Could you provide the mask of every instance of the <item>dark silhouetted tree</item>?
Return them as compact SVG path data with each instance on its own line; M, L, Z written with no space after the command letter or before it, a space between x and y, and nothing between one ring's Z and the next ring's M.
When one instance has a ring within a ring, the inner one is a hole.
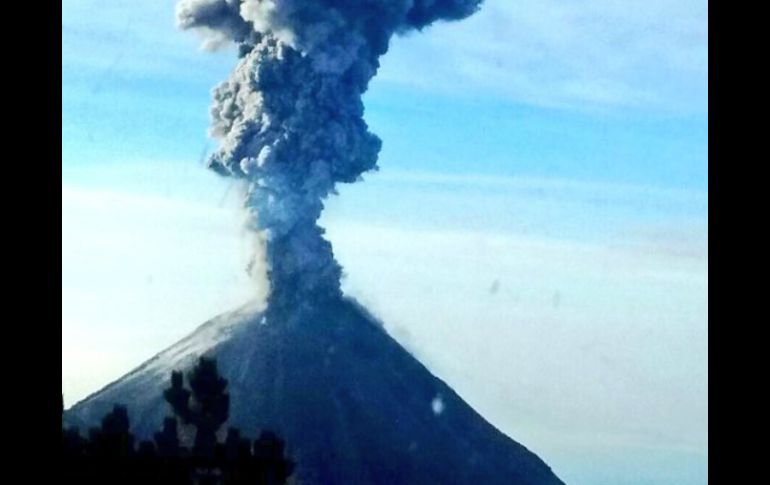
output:
M165 391L164 396L171 406L177 416L186 424L192 424L195 428L195 435L193 447L193 452L196 456L210 458L214 456L216 445L216 434L219 428L227 421L229 413L229 395L225 390L227 386L227 380L221 377L218 372L215 360L201 357L196 365L188 376L188 380L191 392L184 388L182 375L179 371L172 373L172 383L170 388Z
M180 448L178 434L177 422L175 418L171 417L167 417L164 421L162 430L155 433L154 437L159 457L177 457L180 453Z
M177 417L167 417L161 430L155 433L153 441L142 441L135 448L126 407L117 405L102 420L100 427L91 428L88 439L82 438L76 428L66 429L62 420L62 444L65 461L64 470L64 483L109 485L162 483L168 485L284 485L294 469L294 463L284 456L284 441L271 432L265 430L253 444L235 428L229 428L224 442L217 442L217 432L227 420L229 413L229 397L226 391L227 380L220 376L214 360L201 358L188 376L189 390L184 387L184 375L180 372L172 372L171 386L163 393L179 420L195 427L193 454L180 445ZM64 408L62 395L62 417L64 417Z
M126 458L132 455L134 448L134 436L129 432L130 425L127 408L121 405L115 405L112 411L103 418L100 428L93 428L91 431L91 444L96 455L112 458Z
M224 481L226 485L256 484L252 454L251 453L251 443L249 439L242 437L239 430L231 427L228 431L224 444L224 458L226 465L225 470Z
M284 456L285 443L275 433L268 431L263 431L254 443L253 450L253 456L257 470L259 470L258 483L262 485L280 485L285 484L287 479L293 473L294 463Z
M64 426L64 400L62 395L61 407L62 411L62 451L65 457L69 459L73 459L77 457L81 457L85 454L87 442L80 434L77 428Z

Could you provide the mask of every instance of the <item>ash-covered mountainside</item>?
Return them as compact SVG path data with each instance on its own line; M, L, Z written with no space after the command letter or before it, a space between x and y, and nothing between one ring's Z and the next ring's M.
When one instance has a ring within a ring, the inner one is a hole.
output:
M247 307L212 319L189 336L120 379L74 406L66 414L67 421L84 429L97 423L117 402L128 406L133 432L141 438L150 438L171 411L161 396L173 369L188 369L201 354L216 358L220 373L228 379L231 404L229 425L236 426L253 437L262 429L274 430L287 441L287 452L297 463L295 484L409 484L557 485L562 483L540 458L493 427L389 336L373 318L351 300L336 300L310 309L261 313Z

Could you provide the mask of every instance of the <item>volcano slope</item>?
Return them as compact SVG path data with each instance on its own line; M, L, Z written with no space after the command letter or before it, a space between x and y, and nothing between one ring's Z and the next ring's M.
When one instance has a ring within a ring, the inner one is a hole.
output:
M339 299L309 307L262 313L250 306L213 318L183 340L157 355L135 370L70 408L64 420L83 429L97 424L116 402L128 406L133 432L140 438L150 438L171 412L161 393L169 385L171 370L188 370L201 355L217 358L219 372L228 379L231 403L229 425L237 427L253 439L261 429L276 431L287 442L287 453L297 464L294 481L303 484L385 485L456 484L554 485L563 483L540 458L493 427L386 333L379 322L352 300Z

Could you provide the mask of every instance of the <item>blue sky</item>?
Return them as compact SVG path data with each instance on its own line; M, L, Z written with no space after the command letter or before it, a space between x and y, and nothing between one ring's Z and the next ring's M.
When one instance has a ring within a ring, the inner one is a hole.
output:
M365 97L366 121L384 141L379 170L329 200L322 221L346 271L345 288L383 318L390 332L498 427L543 456L569 484L702 484L707 482L708 206L707 2L703 1L487 1L480 13L464 22L439 25L394 41ZM206 137L210 88L228 76L234 52L203 53L195 36L174 29L173 1L64 0L62 26L62 366L63 391L71 403L119 376L210 317L241 304L257 291L243 270L250 246L241 228L237 188L203 169L203 159L216 145Z

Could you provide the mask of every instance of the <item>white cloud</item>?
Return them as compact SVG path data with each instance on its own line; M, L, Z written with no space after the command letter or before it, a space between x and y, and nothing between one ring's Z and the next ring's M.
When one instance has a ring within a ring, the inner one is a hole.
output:
M490 92L505 96L516 101L540 105L597 109L620 107L704 113L706 108L708 53L707 37L708 29L707 0L652 1L634 0L629 1L599 0L580 2L557 0L529 0L514 2L503 0L487 0L478 14L462 22L434 26L426 32L395 40L392 50L385 59L378 83L390 82L472 96Z
M336 221L355 221L371 225L405 227L419 229L507 234L563 240L600 242L604 244L631 245L637 248L641 243L650 251L656 244L664 250L662 237L671 231L689 230L703 242L707 229L708 199L704 191L619 183L589 182L555 178L492 176L470 174L454 175L425 172L403 172L385 168L379 172L367 177L364 183L342 187L340 197L332 197L327 201L323 221L331 225ZM643 237L634 231L645 231L658 228L658 242L653 242L650 235ZM676 240L666 242L670 247Z

